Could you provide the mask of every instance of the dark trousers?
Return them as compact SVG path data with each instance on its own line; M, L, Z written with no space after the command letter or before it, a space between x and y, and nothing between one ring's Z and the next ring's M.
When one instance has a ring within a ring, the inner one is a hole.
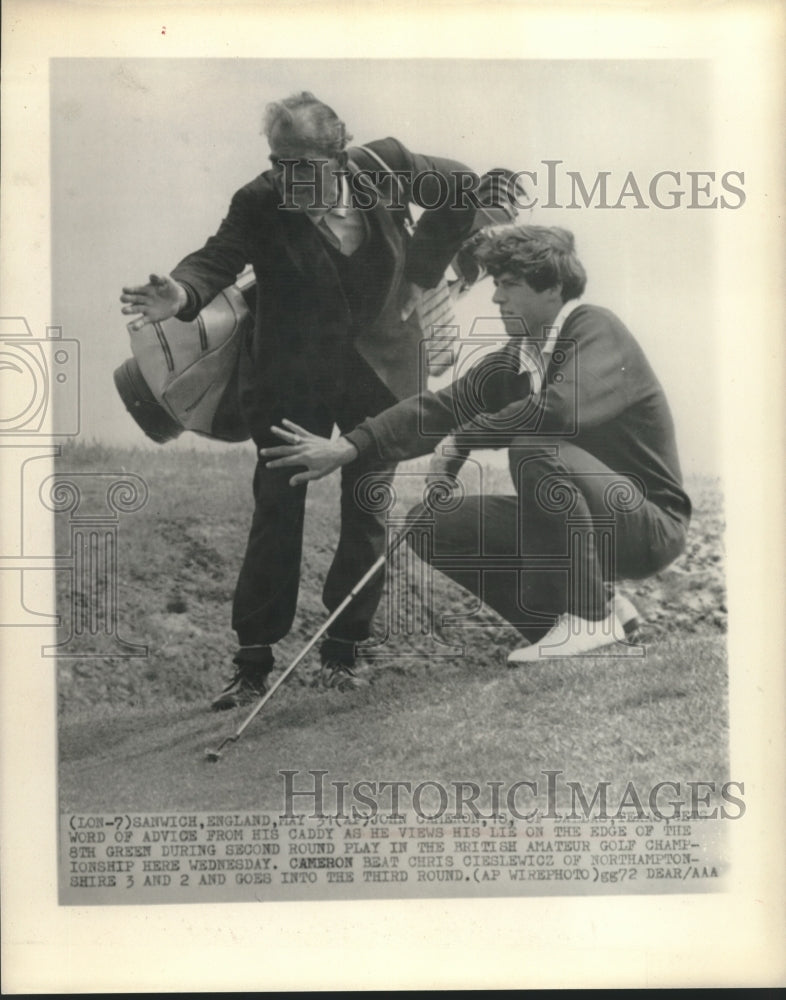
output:
M254 511L244 558L234 596L232 624L241 646L273 645L290 631L296 610L300 578L306 487L288 485L297 468L270 469L258 460L253 482ZM369 453L341 469L340 538L324 584L323 601L328 611L334 611L364 573L384 551L386 539L384 517L355 500L355 486L361 478L371 473L376 481L391 481L396 463L384 463ZM396 399L356 351L345 355L340 385L332 392L293 400L271 415L270 424L279 424L284 416L320 436L329 436L335 424L344 432L395 403ZM382 593L385 574L380 572L327 631L335 638L360 641L368 637L371 623ZM259 448L283 443L261 428L253 437Z
M415 507L410 520L433 531L430 562L509 621L531 642L538 641L565 610L588 620L604 619L615 580L645 578L663 569L685 549L686 524L647 499L637 478L614 472L589 453L567 441L517 437L509 450L509 464L517 495L466 496L448 512Z

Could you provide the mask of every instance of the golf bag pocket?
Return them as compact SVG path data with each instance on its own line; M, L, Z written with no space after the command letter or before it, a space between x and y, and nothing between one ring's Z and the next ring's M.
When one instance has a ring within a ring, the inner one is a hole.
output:
M227 441L248 440L249 434L239 412L237 396L237 368L241 345L253 324L251 305L253 299L236 284L223 290L190 323L174 319L147 325L131 335L132 358L114 372L115 384L128 410L147 436L159 443L173 439L185 430Z

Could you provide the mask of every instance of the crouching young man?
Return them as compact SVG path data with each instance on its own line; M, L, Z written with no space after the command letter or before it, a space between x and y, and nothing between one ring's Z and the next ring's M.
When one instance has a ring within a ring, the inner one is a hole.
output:
M431 452L436 432L453 437L445 472L456 473L472 446L482 447L505 440L516 495L465 496L450 512L428 511L434 534L431 559L443 570L515 625L527 642L508 656L511 665L546 656L588 654L621 638L619 623L627 618L615 604L615 581L645 578L663 569L684 550L692 504L683 488L672 418L666 397L641 348L624 324L609 310L581 302L587 280L570 232L555 228L513 226L478 234L465 249L494 278L495 294L508 342L447 388L408 399L364 421L334 442L315 436L290 422L274 431L286 444L261 451L272 467L302 467L290 480L293 485L320 477L369 453L387 461L401 461ZM508 572L484 570L482 560L503 557ZM417 507L411 514L415 520L425 512Z

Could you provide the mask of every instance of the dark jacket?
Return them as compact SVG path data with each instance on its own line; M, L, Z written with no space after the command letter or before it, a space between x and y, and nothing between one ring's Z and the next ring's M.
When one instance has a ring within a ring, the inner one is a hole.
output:
M406 233L407 209L394 207L399 195L389 182L380 184L378 205L368 210L384 255L383 280L375 314L362 330L351 329L351 315L332 255L311 221L302 212L279 209L280 195L274 184L272 170L262 174L234 194L227 216L202 249L185 257L172 272L173 278L186 286L190 303L177 318L190 320L249 264L253 265L257 286L256 318L253 333L243 345L239 369L240 404L253 435L266 434L273 416L298 411L297 400L330 396L342 378L343 358L349 339L398 399L417 392L420 330L414 315L404 324L400 318L402 283L409 280L424 287L434 287L471 228L475 214L472 205L455 208L458 170L466 174L468 169L458 162L410 153L400 142L390 137L369 144L393 170L401 171L405 200L425 203L435 195L427 185L413 189L412 178L424 171L439 171L448 183L443 205L424 212L413 238ZM350 174L362 169L380 170L378 164L350 151Z

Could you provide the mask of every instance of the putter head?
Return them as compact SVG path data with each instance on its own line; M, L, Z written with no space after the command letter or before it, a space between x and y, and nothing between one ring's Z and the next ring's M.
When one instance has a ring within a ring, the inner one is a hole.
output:
M223 748L228 744L236 742L239 737L239 733L234 734L234 735L227 737L219 743L218 747L215 749L205 748L205 755L206 759L212 762L216 762L221 758Z

